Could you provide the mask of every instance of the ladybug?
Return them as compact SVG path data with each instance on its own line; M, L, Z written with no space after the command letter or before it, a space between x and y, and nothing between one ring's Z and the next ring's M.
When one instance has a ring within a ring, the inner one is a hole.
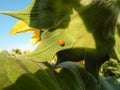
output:
M65 44L64 40L60 39L58 42L60 46L64 46Z

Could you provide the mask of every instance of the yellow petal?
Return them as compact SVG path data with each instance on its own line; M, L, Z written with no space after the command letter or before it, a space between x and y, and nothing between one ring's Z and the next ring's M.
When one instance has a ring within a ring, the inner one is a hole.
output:
M39 29L35 29L34 27L34 32L31 38L30 43L33 44L37 44L35 43L39 44L40 42L40 30Z
M13 35L17 33L26 32L33 31L33 28L29 27L26 23L22 21L18 21L13 27L9 34L9 35Z
M39 44L40 40L40 36L39 38L40 34L40 30L35 28L29 27L26 23L22 21L18 21L13 27L9 34L9 35L13 35L17 33L22 33L27 32L34 31L34 32L31 38L30 43L33 44L37 44L35 43Z

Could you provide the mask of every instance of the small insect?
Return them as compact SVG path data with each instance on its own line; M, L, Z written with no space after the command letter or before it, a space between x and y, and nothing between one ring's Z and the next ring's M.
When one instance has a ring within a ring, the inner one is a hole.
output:
M58 43L59 43L60 46L64 46L65 44L64 40L62 39L60 39Z

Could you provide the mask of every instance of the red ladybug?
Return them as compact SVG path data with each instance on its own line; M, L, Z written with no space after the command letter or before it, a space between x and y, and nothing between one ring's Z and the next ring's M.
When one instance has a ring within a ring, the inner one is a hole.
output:
M64 46L65 44L64 40L60 39L58 43L59 43L60 46Z

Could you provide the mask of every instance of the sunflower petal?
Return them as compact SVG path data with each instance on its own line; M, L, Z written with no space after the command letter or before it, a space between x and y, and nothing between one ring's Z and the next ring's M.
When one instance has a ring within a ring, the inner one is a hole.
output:
M40 30L35 28L30 27L24 22L20 20L20 21L17 22L13 27L9 34L11 36L18 33L22 33L27 32L34 31L34 32L31 38L30 43L32 44L39 43L40 37L39 38L40 34Z
M32 31L33 31L33 28L29 27L26 23L22 21L18 21L13 27L9 34L11 36L17 33L27 32Z
M40 40L40 30L39 29L35 29L34 27L34 32L31 38L30 43L33 44L37 44L35 43L39 44Z

